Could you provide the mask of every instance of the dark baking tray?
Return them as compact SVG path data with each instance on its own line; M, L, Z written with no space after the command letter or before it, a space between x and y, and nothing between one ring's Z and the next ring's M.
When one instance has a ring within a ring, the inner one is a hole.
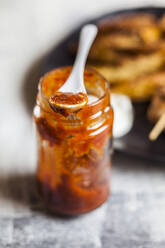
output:
M157 161L165 162L165 133L161 134L159 138L154 142L149 142L148 135L153 125L147 121L146 116L146 110L148 106L147 102L144 103L138 103L134 104L135 113L135 117L134 124L132 130L128 134L123 137L114 140L114 148L119 151L129 154ZM143 12L148 13L152 13L158 17L165 13L165 8L161 7L144 7L140 8L126 9L123 10L112 12L94 19L86 21L70 34L53 49L50 53L45 61L44 69L44 73L56 67L72 64L74 60L73 56L69 53L68 48L69 43L78 39L80 29L84 24L88 23L92 23L97 24L101 20L108 18L113 18L120 15L134 13L139 13Z

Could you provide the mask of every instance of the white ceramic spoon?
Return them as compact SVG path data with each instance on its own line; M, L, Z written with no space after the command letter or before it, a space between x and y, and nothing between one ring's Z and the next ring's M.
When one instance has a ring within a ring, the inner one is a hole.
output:
M82 93L87 94L86 91L84 83L84 71L87 57L91 46L96 36L98 30L96 26L92 24L88 24L83 27L80 34L79 45L77 54L73 67L72 71L69 77L62 87L57 91L60 93L71 93L76 94L81 92ZM79 108L83 106L87 103L86 97L80 99L80 103L79 101L78 104L66 104L59 103L59 105L56 101L56 107L65 108L75 109ZM51 105L53 105L53 103L51 100Z

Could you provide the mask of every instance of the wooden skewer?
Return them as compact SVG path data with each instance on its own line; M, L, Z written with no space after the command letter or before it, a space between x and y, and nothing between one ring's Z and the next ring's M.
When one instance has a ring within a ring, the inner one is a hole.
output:
M163 130L164 128L165 130L165 113L161 115L161 116L151 131L149 135L149 139L152 141L156 140L160 134Z

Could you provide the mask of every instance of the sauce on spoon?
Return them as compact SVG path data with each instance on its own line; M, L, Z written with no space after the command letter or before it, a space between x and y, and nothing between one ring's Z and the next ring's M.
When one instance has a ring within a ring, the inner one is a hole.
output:
M87 104L88 100L88 95L82 92L76 93L69 92L65 93L59 92L57 92L49 98L49 102L50 106L54 111L62 114L65 116L66 116L73 112L78 111Z

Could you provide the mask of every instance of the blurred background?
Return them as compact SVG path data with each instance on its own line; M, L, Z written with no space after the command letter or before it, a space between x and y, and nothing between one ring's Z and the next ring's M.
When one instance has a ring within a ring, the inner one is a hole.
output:
M79 1L73 0L68 2L64 0L57 1L51 0L44 1L44 0L27 1L17 0L0 0L0 29L1 37L0 41L1 61L1 69L0 110L1 114L0 142L1 148L0 153L1 163L4 170L10 165L12 170L14 167L13 163L22 168L22 164L26 162L30 167L32 156L32 150L33 143L31 135L32 129L31 115L28 116L27 95L30 103L30 87L24 88L24 84L27 84L38 79L40 75L40 70L44 58L49 51L74 28L84 21L117 9L140 6L152 5L152 1L139 0L138 2L130 0L126 1L119 0L113 1L101 0L103 1ZM163 1L157 1L153 4L159 5L163 5Z

